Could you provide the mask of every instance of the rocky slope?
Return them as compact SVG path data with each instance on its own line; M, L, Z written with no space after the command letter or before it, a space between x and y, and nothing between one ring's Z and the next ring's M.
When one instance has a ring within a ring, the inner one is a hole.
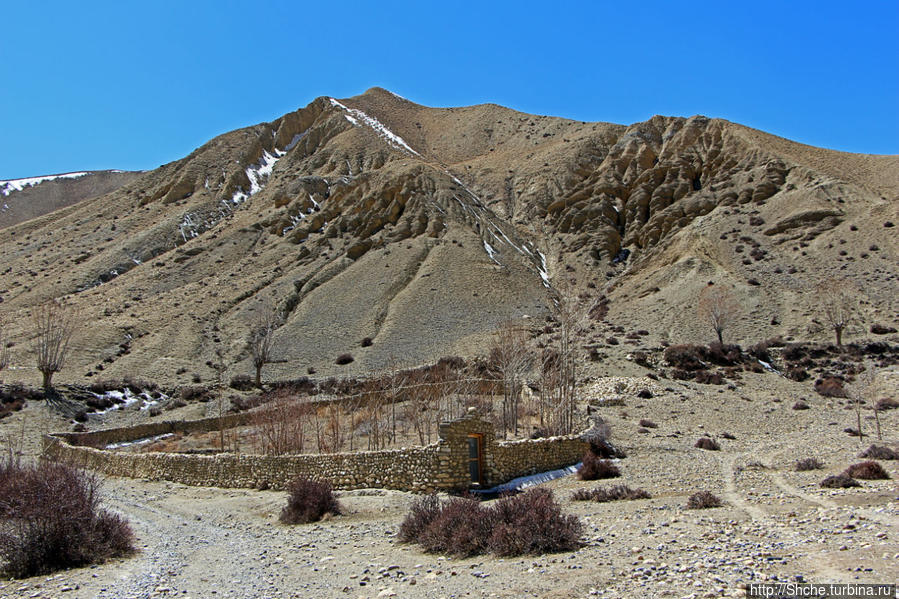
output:
M650 330L644 342L705 340L708 336L693 309L700 289L710 281L734 287L744 312L731 337L745 342L776 334L808 337L815 304L809 289L829 275L855 280L867 317L896 326L898 237L888 223L899 222L899 157L851 155L808 147L717 119L657 117L629 126L528 115L493 105L440 109L420 106L376 88L344 101L325 97L279 119L219 136L184 158L142 174L114 191L0 230L2 310L14 341L12 378L30 378L28 310L48 298L66 297L86 321L63 380L138 374L172 384L214 379L219 361L229 374L250 372L245 342L250 324L263 303L275 305L286 318L277 335L276 363L266 368L268 378L297 377L314 367L320 374L350 374L383 368L393 361L424 362L446 354L477 354L498 322L519 317L544 318L550 304L549 289L569 278L590 295L607 294L612 324ZM607 333L602 324L587 341L600 342ZM333 363L344 352L356 359L343 367Z
M135 179L140 173L125 171L108 170L106 171L89 171L12 180L0 181L0 229L20 223L90 198L96 197L114 191L123 185Z

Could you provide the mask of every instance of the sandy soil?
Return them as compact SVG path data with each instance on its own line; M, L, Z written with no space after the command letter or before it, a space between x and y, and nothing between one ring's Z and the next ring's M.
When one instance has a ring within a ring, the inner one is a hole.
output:
M623 479L586 483L569 476L549 483L565 510L580 516L585 525L584 546L576 552L508 559L487 556L458 560L428 554L396 542L395 535L413 495L395 491L365 490L339 493L345 514L314 525L286 527L276 521L286 497L281 492L184 487L172 483L110 478L105 485L106 506L127 516L136 531L138 551L134 556L91 567L23 580L0 581L0 597L126 598L137 597L688 597L744 596L741 585L752 581L775 580L894 582L899 578L899 509L899 463L881 462L894 480L862 482L861 489L825 490L817 482L859 460L856 456L867 445L841 431L853 424L854 414L837 400L819 398L808 387L770 374L747 374L735 389L660 381L660 392L645 400L625 391L625 405L599 409L612 424L614 438L630 455L620 463ZM34 456L40 431L68 426L34 402L25 410L0 422L0 435L17 434L25 420L24 451ZM651 492L652 499L602 504L569 501L572 490L619 482ZM686 497L704 488L724 499L724 507L706 510L686 510ZM899 448L899 409L883 414L884 443ZM803 457L816 457L826 464L822 471L793 472L793 462ZM695 449L692 444L706 432L722 444L718 452ZM660 425L648 433L637 433L641 417ZM791 410L796 400L805 398L811 410Z

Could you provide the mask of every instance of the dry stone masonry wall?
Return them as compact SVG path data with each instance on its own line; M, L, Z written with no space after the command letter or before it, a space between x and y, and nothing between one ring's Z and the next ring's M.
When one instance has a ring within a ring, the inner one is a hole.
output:
M208 455L166 453L132 453L96 448L176 432L212 430L245 424L248 419L246 414L191 421L163 422L83 433L55 433L44 437L43 457L115 476L170 481L188 485L203 486L283 489L290 480L301 476L329 481L337 489L384 488L426 493L438 490L459 490L471 487L468 440L471 435L481 435L483 486L490 486L502 483L516 477L571 465L579 461L589 445L576 435L510 442L496 441L492 424L471 415L440 425L438 442L427 446L377 451L279 456L246 455L227 453Z

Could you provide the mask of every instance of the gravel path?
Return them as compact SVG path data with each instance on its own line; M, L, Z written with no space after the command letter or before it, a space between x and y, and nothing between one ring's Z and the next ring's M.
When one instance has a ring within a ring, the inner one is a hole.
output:
M572 553L504 559L487 556L461 560L429 555L395 542L396 531L414 496L401 492L372 490L341 493L344 515L314 525L284 527L276 521L286 496L281 492L187 487L170 483L110 478L105 486L106 506L127 516L135 530L139 551L133 556L97 566L19 581L0 581L0 597L111 598L182 598L431 597L743 597L742 585L755 581L801 579L814 582L893 582L899 579L899 463L881 462L894 480L863 481L860 489L821 490L817 482L855 462L862 445L841 431L851 414L837 402L808 394L807 388L768 375L753 387L724 392L675 383L644 400L625 393L625 406L602 408L602 415L611 422L616 440L630 455L621 461L622 479L584 483L570 476L548 482L566 511L578 515L585 524L584 547ZM647 489L653 499L602 504L569 501L572 490L614 483ZM704 488L724 498L725 506L708 510L685 510L686 496ZM887 444L898 447L899 409L882 415ZM794 472L794 460L813 456L826 464L822 471ZM721 451L703 451L692 446L703 433L718 438ZM45 430L49 424L41 406L30 407L30 419ZM649 433L637 433L640 418L649 418L660 425ZM0 422L0 434L21 425L18 415ZM813 408L798 412L789 408L800 397ZM37 444L29 437L24 446L32 452Z

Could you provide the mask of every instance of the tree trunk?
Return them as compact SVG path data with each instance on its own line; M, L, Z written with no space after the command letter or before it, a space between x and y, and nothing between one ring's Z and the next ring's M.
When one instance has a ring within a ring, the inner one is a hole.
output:
M52 389L52 378L53 374L54 374L52 370L42 371L43 379L43 388L46 393Z
M717 327L716 332L718 339L719 345L723 345L722 329L718 328Z
M838 326L834 328L836 339L836 343L838 347L842 347L842 338L843 328L842 326Z
M255 385L256 387L262 389L261 378L262 365L257 365L255 368Z

